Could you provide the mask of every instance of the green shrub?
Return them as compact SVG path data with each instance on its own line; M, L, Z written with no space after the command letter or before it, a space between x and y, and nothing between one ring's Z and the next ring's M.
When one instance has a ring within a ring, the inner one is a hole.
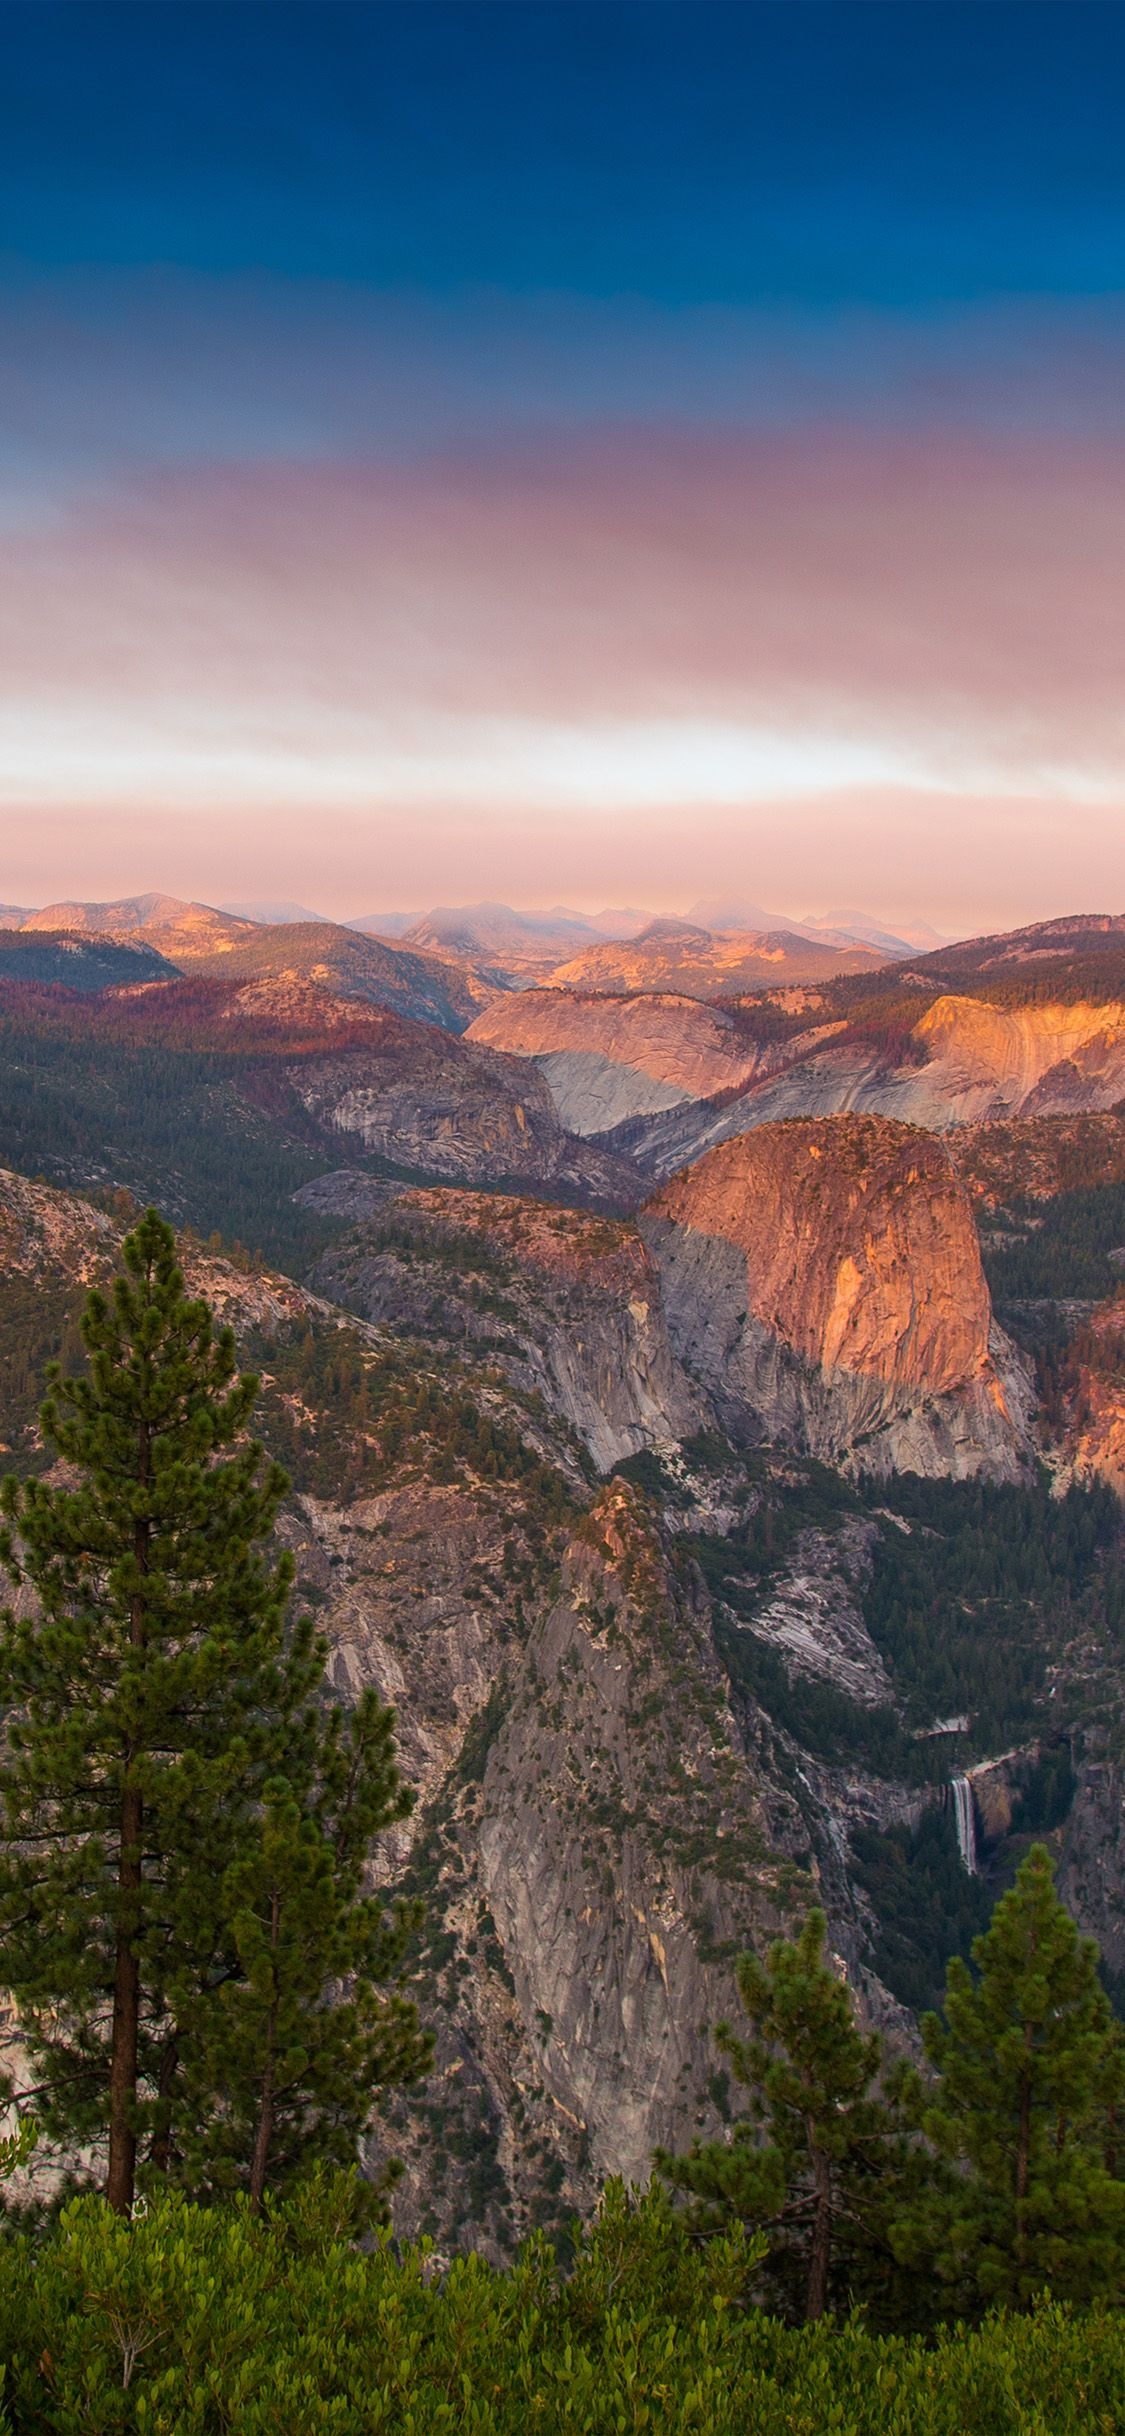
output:
M1118 2314L1071 2314L1052 2308L942 2335L933 2346L872 2336L859 2322L795 2330L739 2305L752 2255L736 2241L695 2249L660 2197L632 2201L611 2185L597 2223L579 2237L573 2276L564 2280L544 2239L533 2240L518 2267L501 2272L470 2256L441 2270L426 2247L355 2249L346 2179L317 2183L264 2222L239 2205L204 2211L172 2198L128 2225L94 2199L76 2200L40 2244L16 2234L0 2246L0 2342L10 2434L17 2436L332 2436L1073 2436L1118 2429L1125 2409L1125 2323Z

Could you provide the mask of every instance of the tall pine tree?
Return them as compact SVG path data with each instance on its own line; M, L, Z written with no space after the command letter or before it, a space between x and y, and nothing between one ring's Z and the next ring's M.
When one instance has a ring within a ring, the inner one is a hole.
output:
M134 2199L139 2150L165 2171L201 2139L200 2124L217 2101L190 2043L217 1987L248 1972L230 1902L230 1872L260 1848L272 1779L289 1774L314 1804L319 1753L331 1747L317 1703L325 1653L306 1618L286 1627L292 1563L262 1553L287 1482L247 1432L258 1381L237 1376L233 1335L185 1293L171 1230L151 1209L127 1240L111 1296L90 1293L81 1326L89 1367L76 1379L53 1370L40 1422L46 1446L66 1467L62 1478L4 1483L0 1558L34 1596L7 1611L0 1626L0 1702L8 1713L0 1769L5 1841L0 1853L0 1915L5 1973L36 2068L45 2130L68 2147L107 2141L107 2198L124 2214ZM384 1811L402 1807L384 1771Z
M1125 2070L1122 2035L1099 1981L1097 1947L1079 1933L1055 1892L1047 1848L1035 1846L973 1949L973 1971L957 1956L949 1964L943 2017L930 2013L922 2023L926 2050L937 2077L929 2088L918 2085L918 2119L947 2170L930 2178L896 2229L896 2245L904 2259L935 2274L956 2308L971 2312L996 2304L1024 2308L1045 2292L1079 2302L1121 2295L1125 2269L1125 2161L1118 2153Z
M825 1959L826 1916L813 1909L795 1940L774 1940L763 1962L751 1953L740 1958L736 1976L753 2035L742 2039L725 2023L716 2027L716 2043L730 2062L735 2079L749 2094L749 2110L727 2140L699 2144L683 2158L658 2153L657 2164L670 2183L693 2196L693 2220L700 2231L720 2230L736 2219L769 2235L765 2282L785 2309L814 2321L831 2306L848 2306L896 2271L886 2227L888 2198L907 2162L904 2134L894 2107L878 2093L882 2042L857 2028L849 1987Z
M416 2078L429 2060L430 2044L396 1982L416 1915L409 1905L387 1910L380 1896L365 1891L365 1867L374 1837L411 1806L395 1765L392 1714L369 1689L348 1717L328 1710L304 1768L268 1782L253 1835L223 1875L222 1902L237 1967L216 1987L187 1986L181 2000L190 2073L198 2099L180 2170L191 2188L214 2191L243 2186L257 2208L268 2186L318 2164L348 2164L383 2088Z

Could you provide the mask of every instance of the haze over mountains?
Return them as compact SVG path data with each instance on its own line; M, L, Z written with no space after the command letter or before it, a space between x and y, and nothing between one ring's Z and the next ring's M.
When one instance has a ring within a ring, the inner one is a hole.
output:
M310 943L295 934L321 932L325 965L355 975L362 970L328 934L350 934L391 943L391 952L425 960L401 966L397 999L403 1010L441 1021L443 1001L454 1020L469 1018L495 992L560 979L577 987L617 993L673 987L701 996L728 994L771 980L811 981L909 954L921 934L911 925L905 938L858 914L852 929L826 924L790 925L742 902L697 907L687 919L622 908L588 916L563 907L531 912L493 903L435 908L426 915L362 916L347 924L332 923L297 903L250 902L216 908L153 893L104 903L59 901L38 909L0 908L0 928L85 939L95 937L146 947L182 966L199 966L209 957L249 956L255 969L283 969L289 948L299 969L309 961ZM460 993L436 981L429 966L439 962L462 969ZM269 949L254 938L265 929L286 934ZM395 967L384 962L380 970L388 989Z

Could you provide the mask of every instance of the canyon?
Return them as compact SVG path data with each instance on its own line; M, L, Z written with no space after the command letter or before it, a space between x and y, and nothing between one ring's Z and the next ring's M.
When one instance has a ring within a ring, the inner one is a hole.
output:
M230 1322L261 1382L260 1431L292 1481L279 1526L343 1700L371 1682L392 1702L416 1811L379 1854L380 1878L420 1897L425 1924L411 1969L437 2044L431 2079L389 2103L371 2148L404 2158L398 2224L502 2256L535 2224L559 2230L610 2170L643 2179L653 2147L718 2127L726 2101L706 2027L735 2008L735 1958L820 1902L862 2013L909 2051L921 2003L1034 1832L1053 1842L1067 1901L1125 1971L1122 1503L1125 1471L1125 1121L1118 932L1108 929L941 951L906 964L714 1001L679 991L494 990L484 1006L443 944L446 1021L380 1002L385 944L315 924L245 929L231 916L229 950L204 925L189 971L118 969L85 991L0 967L0 1424L5 1464L39 1466L35 1413L46 1359L79 1360L74 1316L84 1286L107 1279L136 1199L159 1198L179 1222L188 1279ZM8 933L25 954L165 954L152 943L43 929ZM969 1787L979 1878L959 1862L952 1782Z

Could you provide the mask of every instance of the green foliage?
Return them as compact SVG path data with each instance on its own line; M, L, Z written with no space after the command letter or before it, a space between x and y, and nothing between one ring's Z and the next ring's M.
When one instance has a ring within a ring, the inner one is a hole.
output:
M0 1164L81 1189L113 1183L128 1185L140 1201L156 1200L205 1236L218 1229L227 1241L239 1239L300 1273L342 1229L294 1205L292 1194L326 1167L325 1146L314 1137L296 1095L279 1074L255 1097L255 1076L249 1059L159 1037L133 1040L106 1036L105 1028L65 1007L33 1014L5 1008L0 998Z
M317 1673L307 1629L299 1638L286 1684L279 1663L292 1566L267 1567L253 1546L271 1527L285 1482L244 1434L257 1381L236 1378L233 1337L214 1330L207 1305L185 1298L170 1229L151 1211L127 1240L111 1300L91 1291L81 1326L90 1369L74 1379L53 1368L40 1422L45 1445L77 1474L77 1485L5 1482L0 1559L37 1594L34 1614L6 1611L0 1629L0 1698L11 1713L0 1772L6 1842L0 1861L0 1916L6 1932L5 1971L43 2083L42 2109L50 2132L85 2139L109 2129L112 2178L120 2204L131 2199L137 2132L165 2109L169 2029L164 1992L174 1962L189 1952L211 1959L219 1929L209 1899L217 1824L252 1774L263 1705L305 1698ZM149 2108L137 2106L141 2081L153 2092Z
M1098 1301L1112 1294L1121 1274L1107 1256L1125 1244L1125 1182L1118 1181L1058 1194L1046 1202L1016 1201L1004 1215L1004 1226L1018 1229L1021 1240L984 1244L984 1265L995 1303L1003 1313L1014 1303L1043 1299L1070 1298Z
M874 1968L894 1996L916 2012L940 2002L946 1965L953 1954L969 1955L973 1938L987 1927L991 1904L981 1877L968 1875L961 1862L952 1811L928 1807L915 1830L902 1825L883 1832L872 1829L852 1828L853 1874L869 1895L880 1926L873 1945Z
M753 1457L742 1458L748 1484L743 1515L729 1535L683 1534L680 1547L699 1567L718 1606L715 1619L715 1642L733 1684L806 1749L829 1761L864 1762L879 1773L900 1775L914 1773L918 1756L891 1709L867 1708L828 1682L789 1673L779 1653L751 1629L771 1579L795 1555L801 1534L809 1529L831 1533L844 1517L859 1510L859 1499L849 1483L813 1459ZM728 1468L732 1460L730 1449L721 1441Z
M740 1958L736 1976L753 2035L742 2039L725 2023L716 2027L716 2043L749 2098L748 2113L737 2121L726 2140L695 2145L686 2158L658 2153L658 2167L672 2186L691 2195L691 2228L706 2233L738 2223L766 2231L765 2286L782 2304L810 2321L894 2284L894 2260L888 2236L888 2212L907 2161L902 2124L875 2087L882 2063L881 2041L856 2028L849 1986L825 1957L826 1917L814 1909L795 1940L774 1940L764 1963L751 1953Z
M102 937L56 931L19 932L0 928L0 981L43 987L59 998L74 991L85 997L119 986L175 978L177 968L146 944L129 944Z
M562 1475L544 1462L507 1418L484 1412L465 1375L449 1367L437 1377L409 1346L368 1347L340 1326L311 1324L269 1339L251 1340L250 1351L267 1366L262 1426L299 1488L338 1499L372 1493L404 1477L409 1468L447 1482L469 1479L518 1485L530 1510L546 1523L564 1520L574 1505Z
M753 2255L737 2237L698 2248L658 2195L633 2201L611 2185L596 2223L578 2236L573 2273L565 2279L541 2237L508 2272L463 2257L441 2274L425 2248L352 2247L352 2191L339 2182L323 2182L258 2218L244 2204L205 2211L171 2198L126 2227L95 2200L75 2201L38 2249L22 2236L0 2245L0 2342L11 2436L330 2436L676 2436L1066 2436L1116 2436L1125 2386L1125 2324L1120 2316L1053 2309L938 2336L931 2345L873 2336L860 2322L793 2329L737 2304Z
M50 1360L58 1359L65 1371L72 1372L82 1365L83 1351L78 1325L79 1299L67 1285L49 1285L41 1278L11 1273L0 1277L0 1448L21 1470L38 1469L47 1458L38 1443L36 1424L45 1371Z
M126 1242L111 1297L90 1293L81 1325L89 1369L70 1379L55 1365L40 1419L44 1440L70 1477L4 1483L0 1560L36 1594L31 1612L7 1611L0 1625L0 1697L9 1713L0 1766L5 1842L0 1854L4 1971L35 2066L41 2119L68 2150L109 2136L108 2190L118 2209L132 2204L138 2147L152 2169L200 2174L201 2157L233 2170L239 2132L247 2170L262 2114L263 2071L251 2055L260 1977L251 1929L273 1814L265 1787L282 1774L301 1811L296 1834L315 1845L319 1984L311 1960L298 1991L277 1985L278 2021L287 2002L285 2091L275 2090L266 2154L286 2166L285 2123L300 2120L309 2155L317 2154L313 2132L367 2121L376 2064L396 2072L409 2051L407 2008L375 1997L372 1974L395 1961L402 1937L359 1898L358 1880L372 1835L404 1809L393 1761L390 1717L371 1696L348 1729L318 1705L325 1650L306 1618L287 1624L292 1560L269 1561L260 1549L288 1483L247 1432L258 1380L236 1375L233 1335L184 1292L170 1228L151 1210ZM325 2090L325 1981L344 1968L356 1975L356 2009L341 2032L336 2087ZM292 1900L284 1923L300 1937Z
M918 2119L947 2172L933 2171L904 2214L896 2236L902 2257L936 2275L963 2310L1000 2302L1017 2309L1048 2292L1058 2299L1120 2301L1125 2276L1125 2160L1117 2154L1125 2081L1125 2041L1099 1982L1097 1947L1078 1932L1054 1891L1049 1854L1035 1846L973 1949L973 1971L957 1956L949 1965L943 2017L927 2015L923 2027L928 2060L938 2076L935 2087L916 2086Z
M885 1492L884 1502L911 1525L907 1533L888 1523L881 1534L864 1603L865 1621L887 1665L911 1727L925 1728L941 1717L969 1713L973 1749L985 1752L1031 1736L1039 1719L1047 1664L1086 1610L1096 1610L1105 1561L1120 1532L1120 1512L1111 1490L1100 1485L1072 1488L1061 1498L1053 1497L1045 1480L1027 1487L971 1482L927 1481L900 1475Z
M867 1764L878 1775L902 1777L925 1771L929 1758L906 1737L892 1708L863 1706L830 1682L796 1673L790 1676L779 1653L750 1629L735 1627L719 1613L714 1624L715 1644L733 1685L765 1710L768 1716L806 1750L830 1762Z
M415 1916L405 1905L389 1917L381 1900L363 1892L364 1869L376 1836L412 1807L395 1762L392 1714L369 1689L345 1721L337 1709L326 1716L302 1778L268 1780L251 1834L225 1872L220 1896L237 1966L216 1990L190 1975L171 1990L192 2104L179 2164L181 2180L209 2191L245 2184L252 2202L327 2161L342 2167L352 2160L380 2090L416 2078L429 2062L431 2044L419 2031L415 2008L396 1988Z

